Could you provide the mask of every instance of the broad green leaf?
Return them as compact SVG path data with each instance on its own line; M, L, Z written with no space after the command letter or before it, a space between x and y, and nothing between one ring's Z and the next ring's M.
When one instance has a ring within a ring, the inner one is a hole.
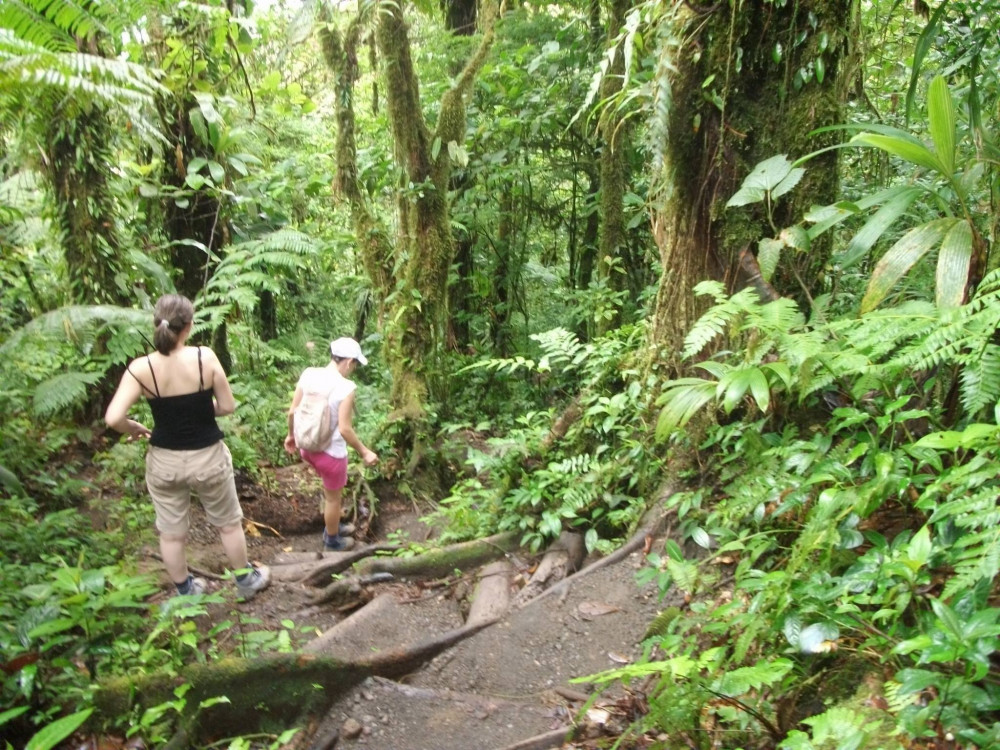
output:
M785 155L778 155L763 161L756 165L744 181L743 186L763 188L768 191L772 191L784 180L788 177L793 170L791 164Z
M762 413L768 412L770 401L770 387L764 373L758 368L754 368L750 373L749 377L751 393Z
M806 253L810 248L811 244L808 232L800 225L796 224L785 228L779 233L779 238L787 246Z
M950 174L935 154L922 144L913 142L913 140L892 136L880 135L869 133L862 133L852 138L851 142L874 147L896 156L910 163L930 169L942 175Z
M815 72L818 83L822 83L825 77L825 64L824 59L821 54L815 61Z
M218 185L222 185L225 180L225 171L223 166L216 161L213 160L208 162L209 172L214 182Z
M894 286L910 269L919 260L941 241L945 233L959 220L951 218L944 218L932 221L914 228L893 245L879 261L876 266L861 304L861 313L870 312L882 302Z
M757 259L761 272L762 278L766 281L770 281L775 271L779 261L781 250L784 244L779 240L766 238L759 241Z
M671 434L674 430L685 425L700 408L715 398L716 382L695 378L686 378L672 382L670 388L662 398L665 405L658 419L656 429L656 439L661 441Z
M201 156L192 158L188 163L187 168L187 173L190 174L196 173L208 163L207 159Z
M954 103L946 81L943 76L938 75L931 82L928 89L928 109L929 129L938 158L947 171L949 177L953 174L955 165L955 133L956 123Z
M749 187L743 186L730 198L726 205L727 208L746 205L763 201L766 195L766 191L758 187Z
M710 549L712 545L712 541L710 536L705 529L701 527L696 527L692 533L692 540L699 546L705 549Z
M95 709L91 708L64 717L53 722L34 735L25 746L25 750L50 750L55 747L83 724Z
M723 408L728 414L736 407L746 394L751 389L761 409L765 410L769 404L769 389L765 377L758 367L748 367L733 370L720 379L717 392L723 394ZM762 390L767 392L763 405L757 396Z
M936 304L940 307L957 307L964 301L973 249L973 237L972 228L967 221L961 220L944 236L939 253L936 277Z
M916 533L907 546L906 553L910 561L917 564L917 569L927 563L930 557L932 549L929 527L925 525Z
M805 169L801 168L794 168L770 191L772 200L777 199L791 190L800 182L805 173Z
M923 192L920 188L912 187L905 187L892 195L855 235L838 259L839 265L845 269L852 266L865 255L882 235L898 218L904 214L918 196Z

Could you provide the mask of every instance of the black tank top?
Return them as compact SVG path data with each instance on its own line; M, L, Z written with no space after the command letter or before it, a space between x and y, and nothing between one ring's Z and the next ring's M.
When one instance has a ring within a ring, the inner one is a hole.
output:
M147 397L153 415L154 425L150 439L150 445L173 450L196 450L208 447L225 437L215 419L213 392L204 388L200 346L198 356L200 388L196 392L171 396L160 396L152 365L147 354L147 361L153 380L155 392L150 390L136 378L142 388L148 392Z

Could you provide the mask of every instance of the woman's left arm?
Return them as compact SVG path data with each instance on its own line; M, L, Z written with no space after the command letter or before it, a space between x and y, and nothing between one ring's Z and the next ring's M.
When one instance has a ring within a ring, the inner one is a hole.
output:
M108 407L105 414L105 421L108 426L117 431L138 438L150 436L150 430L140 423L127 417L129 409L137 402L141 395L141 389L138 380L127 371L123 375L117 390Z
M231 387L221 364L213 351L205 347L204 351L208 354L207 358L213 371L212 387L214 396L215 416L223 416L231 414L235 411L236 404Z

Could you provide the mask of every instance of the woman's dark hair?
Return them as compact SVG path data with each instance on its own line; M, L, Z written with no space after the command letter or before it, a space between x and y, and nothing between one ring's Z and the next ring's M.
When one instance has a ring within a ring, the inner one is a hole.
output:
M154 330L153 343L158 352L167 356L176 347L180 333L193 320L194 310L192 303L185 296L174 294L162 295L157 302L154 309Z

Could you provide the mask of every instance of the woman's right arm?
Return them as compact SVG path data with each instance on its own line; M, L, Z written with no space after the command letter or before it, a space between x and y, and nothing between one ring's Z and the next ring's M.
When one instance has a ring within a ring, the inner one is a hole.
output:
M210 349L203 347L206 357L212 370L212 386L215 404L215 416L225 416L235 412L236 404L229 381L221 364L214 352Z
M106 411L105 421L108 426L119 432L128 434L133 437L149 437L151 431L140 423L127 417L128 410L137 402L141 395L141 389L139 381L127 371L123 375L117 390Z

